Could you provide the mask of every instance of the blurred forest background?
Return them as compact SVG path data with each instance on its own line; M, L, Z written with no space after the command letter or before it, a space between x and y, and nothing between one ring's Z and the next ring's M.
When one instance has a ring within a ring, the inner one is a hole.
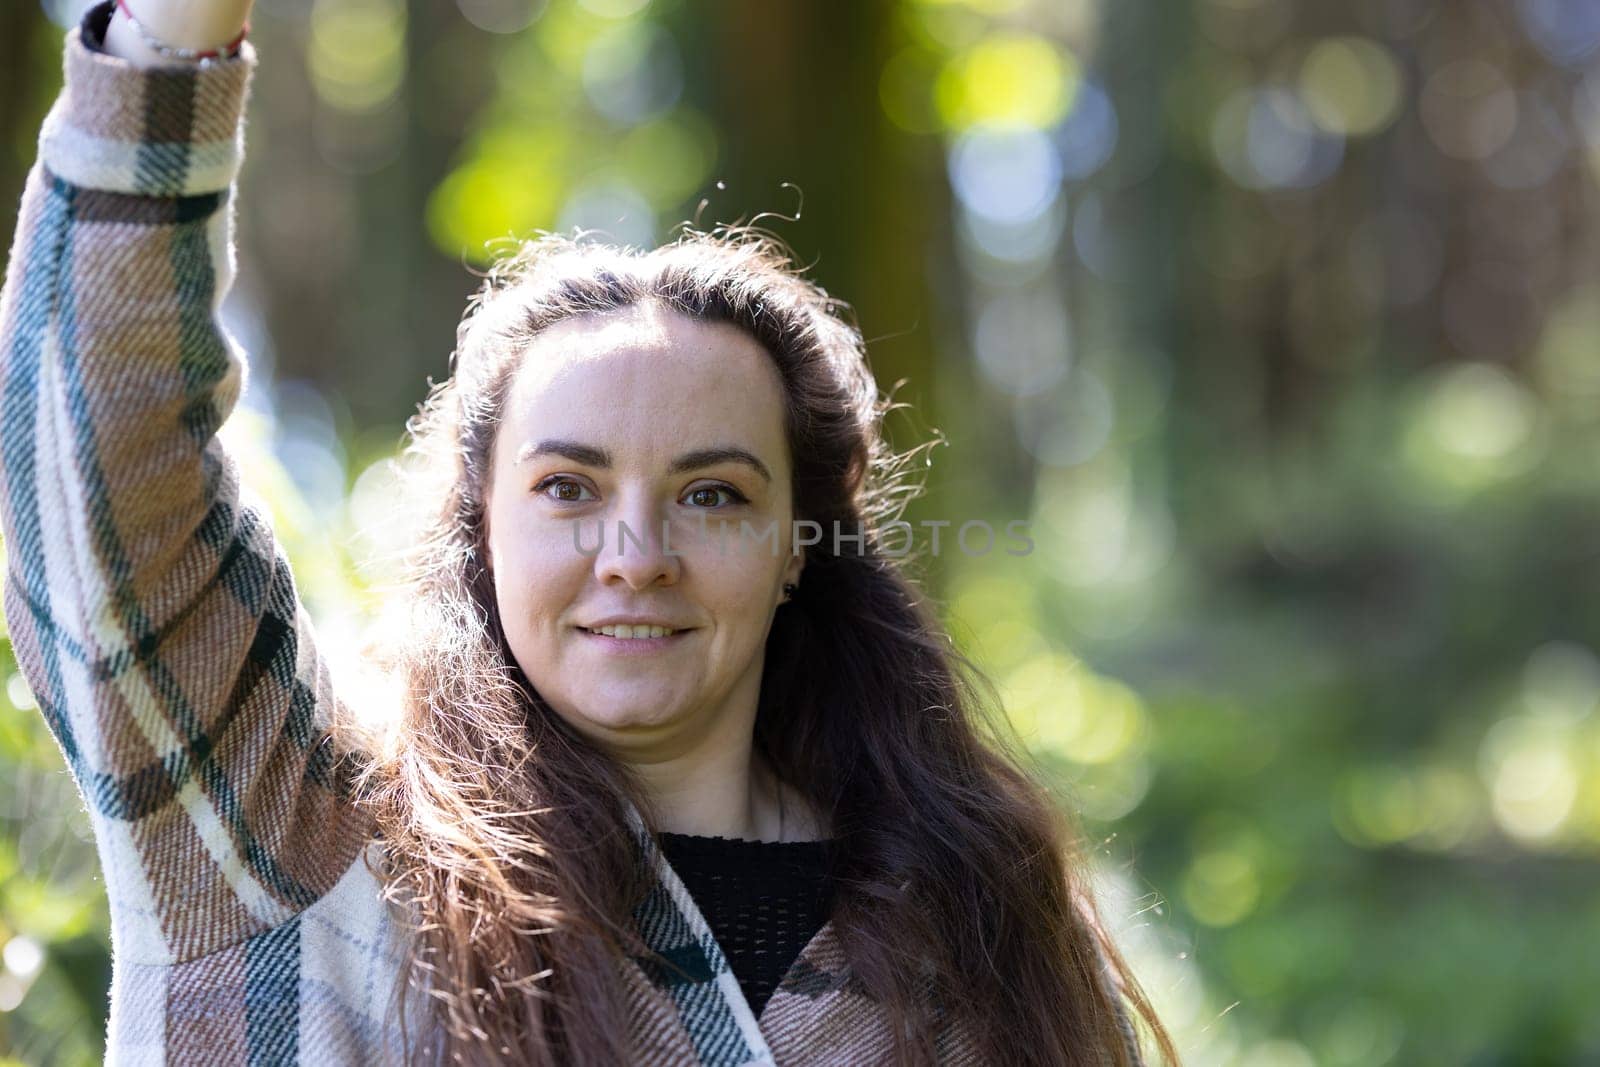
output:
M374 597L359 561L382 553L388 458L429 377L443 377L459 314L495 239L581 225L639 245L669 238L677 222L765 218L821 283L856 306L880 381L916 407L889 427L902 448L944 434L911 519L1027 519L1037 550L1025 557L944 552L925 567L955 633L996 679L1012 716L1085 822L1117 934L1191 1064L1259 1066L1600 1063L1600 658L1600 6L1585 0L751 0L261 0L252 33L261 54L239 202L240 279L224 313L254 361L247 400L227 431L266 499L329 641L356 634ZM105 904L81 804L7 651L0 669L0 1057L43 1066L99 1060L109 973ZM7 0L0 15L0 196L14 206L81 0Z

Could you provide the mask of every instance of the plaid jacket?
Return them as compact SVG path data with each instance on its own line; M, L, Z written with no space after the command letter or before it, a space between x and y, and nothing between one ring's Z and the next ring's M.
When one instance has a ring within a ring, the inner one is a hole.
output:
M114 965L107 1055L114 1064L383 1064L398 1058L395 991L404 960L403 923L381 899L372 826L350 803L323 740L336 698L287 565L261 513L242 502L237 468L215 436L239 396L244 363L215 316L234 274L232 189L243 151L243 111L256 53L207 68L140 69L85 45L100 40L111 5L100 3L65 40L65 86L42 128L39 159L28 178L0 305L0 505L7 559L4 605L17 658L89 808L111 908ZM642 943L680 966L673 975L623 959L635 1063L858 1064L879 1060L890 1045L886 1022L852 980L832 924L822 927L756 1019L695 904L646 833L638 834L642 858L657 876L635 919ZM978 1062L967 1036L951 1026L938 1036L945 1063Z

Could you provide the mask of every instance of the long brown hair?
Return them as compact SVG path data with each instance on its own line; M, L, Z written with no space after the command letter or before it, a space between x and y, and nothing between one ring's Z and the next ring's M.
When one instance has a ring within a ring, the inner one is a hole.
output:
M361 795L378 819L391 895L417 917L408 986L425 990L446 1061L611 1064L625 1061L628 1025L618 969L626 918L645 887L629 837L626 802L651 810L629 771L573 731L541 699L507 649L484 556L484 512L491 454L507 391L532 337L556 322L651 301L694 318L735 324L762 343L782 377L797 517L867 536L811 546L798 594L776 617L767 642L754 743L771 767L824 814L840 844L834 922L857 978L887 1011L900 1064L933 1063L931 1002L961 1014L994 1063L1127 1064L1122 1000L1135 1007L1167 1062L1178 1062L1170 1039L1097 918L1077 826L1033 777L974 669L955 649L898 560L880 552L878 530L905 502L909 453L893 453L881 432L887 410L845 308L800 274L779 242L751 228L722 227L643 252L548 235L522 244L491 271L462 318L451 378L434 388L409 426L408 469L425 524L403 583L403 623L389 656L403 705L385 740L370 743Z

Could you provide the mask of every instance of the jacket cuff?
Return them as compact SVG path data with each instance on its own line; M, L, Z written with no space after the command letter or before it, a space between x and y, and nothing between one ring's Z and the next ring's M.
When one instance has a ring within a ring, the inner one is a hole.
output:
M82 188L158 197L187 196L225 191L237 177L244 150L243 115L257 54L247 40L236 57L204 65L142 67L99 50L112 4L102 2L89 10L81 25L67 34L64 49L64 87L41 128L40 161L63 181Z

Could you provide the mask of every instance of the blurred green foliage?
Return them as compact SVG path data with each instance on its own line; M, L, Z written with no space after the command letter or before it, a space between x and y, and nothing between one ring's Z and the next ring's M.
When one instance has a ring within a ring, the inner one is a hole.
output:
M382 577L352 562L384 555L385 466L426 376L443 376L457 314L499 241L539 229L593 228L638 245L666 239L677 221L764 217L830 290L854 302L881 382L917 407L888 426L903 447L939 426L948 441L908 518L955 520L925 571L958 640L986 667L1046 774L1082 819L1116 933L1190 1063L1247 1065L1560 1064L1600 1061L1600 1026L1586 999L1599 984L1600 614L1594 594L1600 529L1600 300L1600 21L1591 5L1549 2L1198 0L1183 5L1082 0L902 0L721 5L681 0L310 0L260 8L254 35L262 52L240 203L241 282L224 315L253 357L253 393L227 433L276 520L330 648L354 643ZM104 906L81 806L8 655L0 656L0 1050L30 1064L76 1064L99 1058L108 968ZM27 2L0 12L0 38L18 59L0 119L0 189L16 190L58 79L60 34ZM1033 553L955 551L961 521L1027 520Z

